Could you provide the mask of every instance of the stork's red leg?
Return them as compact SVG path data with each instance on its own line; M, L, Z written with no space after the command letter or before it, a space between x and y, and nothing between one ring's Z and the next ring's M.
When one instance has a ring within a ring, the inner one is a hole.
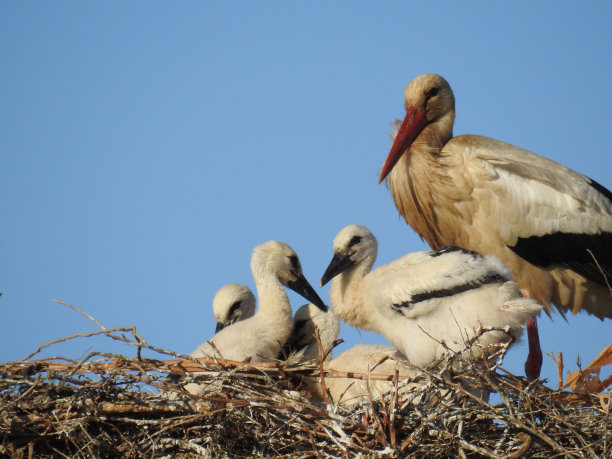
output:
M528 338L529 352L524 366L527 379L531 381L539 378L543 361L543 357L540 345L537 324L537 318L533 316L532 320L528 320L526 325Z

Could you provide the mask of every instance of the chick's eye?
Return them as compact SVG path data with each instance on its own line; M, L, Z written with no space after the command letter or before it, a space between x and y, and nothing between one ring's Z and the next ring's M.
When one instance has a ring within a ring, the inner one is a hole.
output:
M237 301L233 303L229 310L229 311L228 315L231 316L237 312L237 311L240 307L241 303L240 301Z
M438 95L439 91L439 88L435 87L427 91L425 95L426 99L427 100L428 100Z
M361 241L361 237L359 236L354 236L349 242L348 247L351 247L357 244Z
M292 266L293 269L297 271L298 269L299 271L299 262L297 256L293 255L288 257Z

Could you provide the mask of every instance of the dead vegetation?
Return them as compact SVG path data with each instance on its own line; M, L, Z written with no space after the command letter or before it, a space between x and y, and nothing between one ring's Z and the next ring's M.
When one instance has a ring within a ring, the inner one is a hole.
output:
M449 357L433 370L426 370L406 381L394 375L350 375L355 378L392 378L396 391L350 407L312 401L303 390L304 378L346 377L347 373L325 372L320 365L304 366L285 362L261 364L206 360L198 361L148 345L132 328L103 329L98 332L67 337L102 335L133 345L137 354L132 357L95 352L79 362L64 358L32 359L35 353L18 362L0 364L0 455L11 457L349 457L537 457L612 457L612 422L610 393L587 393L597 376L597 387L602 391L611 381L598 381L599 367L612 359L612 346L602 353L594 367L587 367L576 377L575 390L553 390L507 373L499 368L487 369L458 355ZM490 404L466 392L465 386L484 388L499 394L500 403ZM183 389L187 383L198 383L202 395L192 395ZM397 389L417 381L419 388L400 394ZM142 358L142 349L159 353L161 359ZM451 367L463 369L448 378Z

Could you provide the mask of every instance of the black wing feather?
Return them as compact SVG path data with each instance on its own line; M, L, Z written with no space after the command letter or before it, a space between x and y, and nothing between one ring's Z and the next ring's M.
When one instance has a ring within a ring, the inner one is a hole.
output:
M560 265L570 269L592 281L606 287L606 279L612 283L612 233L605 232L596 234L557 233L541 236L532 236L528 238L520 238L515 246L510 248L518 255L532 264L545 268L549 268L556 265Z
M558 265L568 268L590 280L604 286L607 286L606 280L612 284L612 233L606 232L592 234L557 233L541 236L534 236L527 238L520 238L515 246L510 248L522 258L537 266L548 268ZM612 203L612 192L594 180L588 177L590 186Z

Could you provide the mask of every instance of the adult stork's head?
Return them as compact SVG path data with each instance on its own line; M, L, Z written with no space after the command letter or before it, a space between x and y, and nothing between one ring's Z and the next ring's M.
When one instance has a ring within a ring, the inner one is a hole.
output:
M445 79L436 74L422 74L411 81L405 88L405 103L406 115L395 137L394 142L380 174L379 183L385 179L405 152L409 152L411 146L423 131L427 129L438 142L440 147L451 137L455 111L454 102L454 96L449 84Z

